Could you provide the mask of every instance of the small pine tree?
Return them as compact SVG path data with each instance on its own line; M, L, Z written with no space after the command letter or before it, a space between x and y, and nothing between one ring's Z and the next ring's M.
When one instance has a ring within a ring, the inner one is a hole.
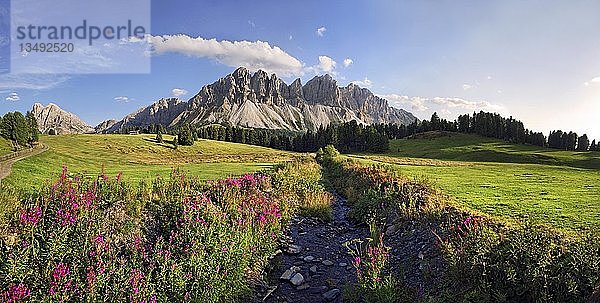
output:
M577 150L580 151L587 151L590 143L588 138L586 134L585 134L578 138L577 143Z
M195 140L189 125L185 124L182 128L179 133L178 138L178 143L182 145L191 146L193 145Z
M163 142L162 131L161 133L160 128L157 133L156 138L155 140L159 143L163 143L164 141Z
M175 149L179 148L178 147L178 137L179 136L175 135L172 141L173 147Z
M39 140L39 132L37 122L35 117L32 112L28 111L27 112L25 118L26 119L29 130L29 136L28 141L29 145Z

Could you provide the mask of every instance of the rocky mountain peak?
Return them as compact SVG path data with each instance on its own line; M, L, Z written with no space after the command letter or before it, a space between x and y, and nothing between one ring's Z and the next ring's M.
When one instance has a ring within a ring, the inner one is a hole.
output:
M108 119L110 120L106 120L97 125L94 129L96 133L104 133L119 121L112 119Z
M342 88L338 86L336 80L330 75L316 76L303 85L300 79L296 79L289 86L275 74L268 75L264 70L259 70L253 74L246 68L240 67L232 73L204 87L187 102L173 99L163 99L133 114L129 115L109 128L109 132L132 126L142 128L154 124L161 124L165 126L176 126L183 123L198 124L225 123L246 127L293 130L300 131L317 128L332 123L339 123L354 120L364 124L379 123L392 123L407 124L417 120L413 115L403 110L389 107L387 101L372 94L368 89L352 84Z
M328 74L320 76L316 76L310 80L304 85L303 90L303 94L308 104L319 104L331 106L340 106L339 102L339 94L340 96L339 88L336 81Z
M93 133L94 129L75 115L62 109L57 105L53 103L49 103L46 107L40 103L35 103L32 108L32 112L37 121L40 132L47 134L49 133L58 134L70 134Z

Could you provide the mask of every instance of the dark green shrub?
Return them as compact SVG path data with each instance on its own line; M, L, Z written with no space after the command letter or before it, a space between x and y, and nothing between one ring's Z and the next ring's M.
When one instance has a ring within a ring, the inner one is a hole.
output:
M444 253L449 263L448 277L454 282L461 297L482 302L585 302L596 286L600 284L600 241L590 235L578 240L567 239L563 235L532 225L514 228L506 228L498 232L483 224L477 229L468 229L463 223L461 231L452 235L446 244Z

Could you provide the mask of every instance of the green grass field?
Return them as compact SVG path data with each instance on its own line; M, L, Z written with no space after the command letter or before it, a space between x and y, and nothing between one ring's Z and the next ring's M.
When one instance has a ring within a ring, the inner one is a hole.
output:
M415 136L414 138L390 141L390 149L389 156L400 157L426 158L433 159L463 161L486 162L523 163L555 165L600 169L600 152L583 152L563 151L528 145L514 144L495 139L481 137L476 135L444 132L430 132Z
M291 159L294 154L256 146L207 140L199 140L192 146L180 146L175 150L170 143L155 143L153 135L65 135L63 136L43 136L40 141L49 146L49 150L39 155L14 163L11 175L2 181L20 188L36 187L59 174L64 164L73 172L83 172L95 175L100 174L103 165L106 174L113 175L123 172L123 178L136 182L146 178L153 178L157 175L166 176L176 167L202 179L211 179L260 170L275 163ZM168 136L164 136L165 141L172 139Z
M0 156L8 154L11 152L12 152L12 145L9 141L5 139L0 137Z
M387 156L369 155L363 157L373 161L390 164L403 174L411 177L426 178L463 205L494 216L520 219L527 218L535 222L547 224L560 229L574 231L600 228L600 170L596 168L596 162L600 156L598 152L588 153L557 151L507 143L496 140L469 135L451 134L450 136L397 140L391 142L392 149ZM522 164L527 162L548 163L554 164Z

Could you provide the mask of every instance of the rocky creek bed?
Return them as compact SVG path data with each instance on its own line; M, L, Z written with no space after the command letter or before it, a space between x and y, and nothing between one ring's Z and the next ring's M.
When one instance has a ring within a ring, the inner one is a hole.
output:
M281 241L281 253L277 254L271 263L273 268L268 277L268 285L264 287L259 295L264 302L342 302L342 292L345 285L356 282L356 273L351 264L351 258L344 243L354 239L363 239L369 235L366 226L357 226L347 218L349 210L345 200L336 195L333 205L333 220L326 223L312 218L296 217L292 220L288 234Z
M351 264L352 259L344 243L356 239L365 239L369 237L369 231L366 225L358 225L347 217L350 208L342 197L336 194L333 206L333 221L325 222L311 218L299 217L293 218L287 234L280 241L281 247L271 261L269 273L265 284L261 286L255 299L256 302L282 303L303 302L343 302L342 294L345 286L357 282L356 269ZM436 291L435 286L439 280L443 266L431 229L436 227L415 223L408 223L387 228L385 239L386 245L391 247L390 265L394 274L419 296Z

